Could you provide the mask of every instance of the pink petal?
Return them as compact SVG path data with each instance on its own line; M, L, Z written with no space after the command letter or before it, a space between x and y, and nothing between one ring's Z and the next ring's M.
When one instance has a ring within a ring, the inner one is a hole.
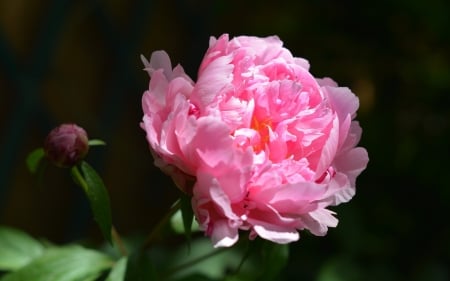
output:
M271 204L275 204L278 202L283 202L290 201L294 203L292 204L297 204L294 209L289 211L292 213L297 213L295 212L302 207L297 203L302 202L310 202L321 199L327 190L327 186L323 184L318 184L314 182L300 182L296 183L285 184L278 186L274 186L271 188L266 187L257 192L250 191L249 197L253 200L261 202L266 202ZM285 209L286 206L280 206L281 210L286 212L290 210Z
M339 140L339 122L336 117L333 121L332 127L329 133L328 138L323 148L316 170L316 179L320 178L323 174L328 168L332 162L336 154Z
M164 74L167 79L167 80L171 80L172 74L172 67L170 58L166 52L162 50L158 51L156 51L152 53L149 64L145 59L145 61L143 60L146 70L150 69L151 70L155 70L162 69Z
M229 160L232 155L232 148L233 142L230 135L229 128L221 120L214 117L208 117L210 116L197 119L197 127L195 133L192 137L191 141L185 146L190 150L185 152L192 159L196 159L203 165L210 167L216 167L219 162Z
M358 121L352 121L349 129L348 134L343 144L342 143L341 151L348 151L348 150L353 148L357 145L360 140L362 132L362 130L360 126Z
M328 191L324 194L320 204L322 207L326 207L330 205L338 205L342 203L348 202L355 194L355 186L351 184L347 175L343 173L339 172L333 176L331 180L328 184Z
M145 114L152 113L156 113L160 111L165 105L165 98L167 93L168 83L167 78L163 75L162 70L158 70L153 72L152 77L149 84L149 90L144 93L142 100L142 106Z
M338 84L333 80L330 78L327 77L323 78L316 78L317 81L320 86L327 86L334 87L338 87Z
M224 192L216 179L212 179L211 184L208 189L209 189L209 193L210 197L217 207L219 207L222 212L221 212L226 218L230 219L235 220L239 219L235 213L233 211L231 207L231 203L228 197L225 192Z
M318 236L322 236L326 234L329 227L336 227L339 221L332 215L335 213L326 209L318 209L315 211L311 212L302 219L307 229L313 234Z
M343 121L348 114L354 117L359 106L359 99L353 94L349 88L343 87L334 87L326 86L322 88L327 94L331 105L338 115L339 119Z
M235 244L238 240L238 230L239 229L230 227L227 221L228 220L218 220L214 222L214 224L213 229L211 234L211 238L213 245L215 248L220 247L229 247Z
M199 78L195 86L193 93L191 97L191 101L202 110L212 102L218 95L224 87L230 84L232 80L233 65L229 63L232 61L230 56L223 56L211 61L211 63L207 65L203 71L199 73Z
M337 170L341 171L346 174L347 174L351 182L352 186L354 186L356 178L367 166L369 160L367 150L361 147L357 147L353 149L342 155L340 155L335 159L334 164Z
M254 225L253 229L259 236L265 239L275 242L275 243L284 244L296 241L300 238L299 233L296 231L287 231L283 229L278 229L275 227L271 227L260 225Z

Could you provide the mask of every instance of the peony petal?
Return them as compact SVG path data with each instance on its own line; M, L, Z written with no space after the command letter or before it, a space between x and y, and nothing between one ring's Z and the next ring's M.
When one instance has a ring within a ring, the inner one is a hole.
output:
M197 127L195 133L191 139L190 143L186 144L186 149L185 153L189 158L199 162L199 165L210 167L216 167L220 161L228 161L232 155L232 148L233 142L228 127L221 120L214 117L200 117L196 123Z
M155 147L156 149L159 145L160 135L161 130L160 129L162 125L161 121L158 116L153 116L151 117L147 115L143 117L143 123L142 121L141 126L146 132L146 136L147 140L151 147Z
M180 102L184 103L189 107L190 104L188 100L187 100L191 94L193 90L193 85L189 82L191 81L187 80L183 77L177 77L170 81L170 82L167 89L166 100L166 104L172 105L172 107L176 108Z
M192 97L191 96L191 101L202 110L212 102L225 87L231 83L232 77L233 65L229 63L231 62L231 56L224 56L216 59L212 61L207 65L203 71L199 73L199 78L195 86Z
M310 66L309 62L308 61L308 60L301 58L294 58L294 60L295 64L296 64L302 67L307 70L309 70Z
M342 148L346 142L349 134L349 130L351 129L351 123L352 123L350 114L349 116L348 114L344 120L340 119L339 137L338 148L338 154L340 149L341 151L342 149Z
M291 183L278 186L274 186L270 188L265 187L258 192L250 191L249 198L255 201L262 202L266 202L270 204L276 204L279 202L283 202L290 201L296 204L295 208L291 210L284 208L288 206L280 206L280 211L286 212L295 213L301 208L301 204L311 202L322 199L327 190L327 186L323 184L318 184L314 182L300 182L296 183Z
M267 240L269 240L276 243L283 244L284 244L296 241L300 238L299 233L296 231L291 231L279 229L271 228L266 226L260 225L254 225L253 229L259 236Z
M171 79L174 79L178 77L182 77L185 80L189 82L189 84L194 85L194 83L190 77L185 73L183 67L181 65L177 65L173 70Z
M333 80L330 78L327 77L323 78L316 78L316 80L320 86L339 87L338 86L338 84Z
M222 212L222 215L229 219L235 220L239 219L238 217L233 211L231 207L231 203L228 197L225 192L221 189L221 187L218 182L216 178L211 180L211 184L209 187L209 192L210 198L215 202L216 206L220 208Z
M324 236L327 232L329 227L336 227L338 223L338 219L333 216L334 212L326 209L318 209L315 211L311 212L306 216L303 217L303 222L305 223L305 227L313 234L317 236Z
M355 194L355 186L351 184L347 175L343 173L339 172L333 176L328 184L328 188L327 192L323 195L323 199L320 201L319 206L326 207L330 205L338 205L342 203L348 202Z
M348 176L353 187L354 186L356 178L367 166L369 160L367 150L361 147L357 147L344 154L340 155L335 159L334 164L337 170L341 171L348 175Z
M166 52L162 50L160 50L152 53L149 64L147 60L143 61L146 68L144 69L149 70L147 69L157 70L162 69L164 74L166 78L170 81L172 77L172 67L170 58Z
M211 238L213 245L215 248L220 247L229 247L235 244L238 240L238 230L239 229L230 227L227 221L228 220L218 220L214 222L214 224L213 229L211 234Z
M336 117L333 121L332 127L329 133L328 138L322 150L321 154L316 170L316 179L320 178L323 174L328 168L331 164L336 154L339 140L339 122Z
M357 145L360 140L362 132L362 130L360 126L358 121L352 121L350 125L349 131L347 136L343 144L342 143L341 151L344 152L348 151L348 150L353 148Z
M322 88L327 95L331 105L338 115L339 119L343 121L348 114L354 117L359 106L359 99L353 94L349 88L343 87L334 87L326 86Z
M146 114L159 112L166 106L165 99L167 92L168 86L168 82L166 78L162 72L162 70L157 70L152 73L152 77L149 84L149 90L145 92L142 100L142 104L145 115Z

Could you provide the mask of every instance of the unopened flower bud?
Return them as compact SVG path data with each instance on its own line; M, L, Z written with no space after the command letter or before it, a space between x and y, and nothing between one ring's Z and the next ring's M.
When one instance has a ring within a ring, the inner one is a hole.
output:
M51 131L47 137L44 144L44 149L46 157L55 165L61 167L71 167L79 163L86 155L89 149L88 138L86 131L82 128L74 124L62 124Z

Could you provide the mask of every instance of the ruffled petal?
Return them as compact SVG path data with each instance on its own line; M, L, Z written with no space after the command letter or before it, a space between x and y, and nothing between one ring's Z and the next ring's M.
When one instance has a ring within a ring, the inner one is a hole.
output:
M239 229L230 227L227 221L225 220L219 220L214 223L214 228L212 231L211 238L213 245L215 248L220 247L230 247L235 244L238 240L238 230Z

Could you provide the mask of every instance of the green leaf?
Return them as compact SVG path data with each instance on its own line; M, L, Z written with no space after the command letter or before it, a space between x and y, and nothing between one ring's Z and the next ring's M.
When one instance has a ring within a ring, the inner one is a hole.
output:
M45 154L43 148L38 148L33 151L27 156L26 161L27 166L31 173L36 173L42 160Z
M185 233L183 224L181 210L179 210L171 217L170 222L172 228L177 234L181 234Z
M23 281L27 280L40 281L91 281L95 280L102 272L112 266L113 261L106 255L96 251L87 249L77 246L67 246L69 247L47 249L44 254L27 265L12 273L5 275L0 281Z
M368 279L361 270L360 266L353 260L351 256L347 255L337 255L323 262L323 265L319 272L316 280L321 281L336 281L359 280L368 280ZM433 279L428 276L423 280L444 280L447 278L439 279ZM371 280L387 280L385 279L380 279L372 276Z
M106 145L106 144L103 140L97 139L92 139L88 141L88 145L91 146L93 146Z
M90 202L91 208L93 212L94 218L98 224L106 240L112 244L112 239L111 235L112 223L109 195L101 178L97 173L90 165L84 161L80 164L84 179L87 185L87 188L85 188L85 192Z
M127 263L127 257L122 257L114 266L110 273L105 281L124 281Z
M285 267L288 261L289 253L289 246L286 244L278 244L268 241L263 241L261 253L263 265L263 272L262 276L264 276L264 280L278 280L278 276L283 268Z
M185 233L185 229L181 210L178 210L171 218L171 226L175 233L179 234L183 234ZM192 222L191 233L193 232L200 231L199 226L196 220L193 220Z
M27 264L37 257L41 256L44 250L44 246L39 242L33 238L22 231L7 227L2 226L0 229L0 270L6 270L6 271L19 269Z
M178 279L177 277L176 281L213 281L218 279L212 279L206 276L199 273L194 273L194 274ZM242 280L243 279L239 280L242 281Z
M183 247L179 247L166 261L167 266L162 273L163 277L167 277L168 280L179 280L195 274L201 275L211 279L212 280L224 280L225 275L229 272L229 270L237 267L240 260L241 254L236 247L214 249L209 238L193 239L191 245L183 245Z
M139 281L158 280L156 271L154 266L149 257L146 253L141 251L137 251L130 255L127 261L125 277L124 281Z
M191 237L191 232L192 224L194 216L191 204L191 197L183 193L180 198L182 219L183 219L183 223L185 235L188 241L190 241Z

